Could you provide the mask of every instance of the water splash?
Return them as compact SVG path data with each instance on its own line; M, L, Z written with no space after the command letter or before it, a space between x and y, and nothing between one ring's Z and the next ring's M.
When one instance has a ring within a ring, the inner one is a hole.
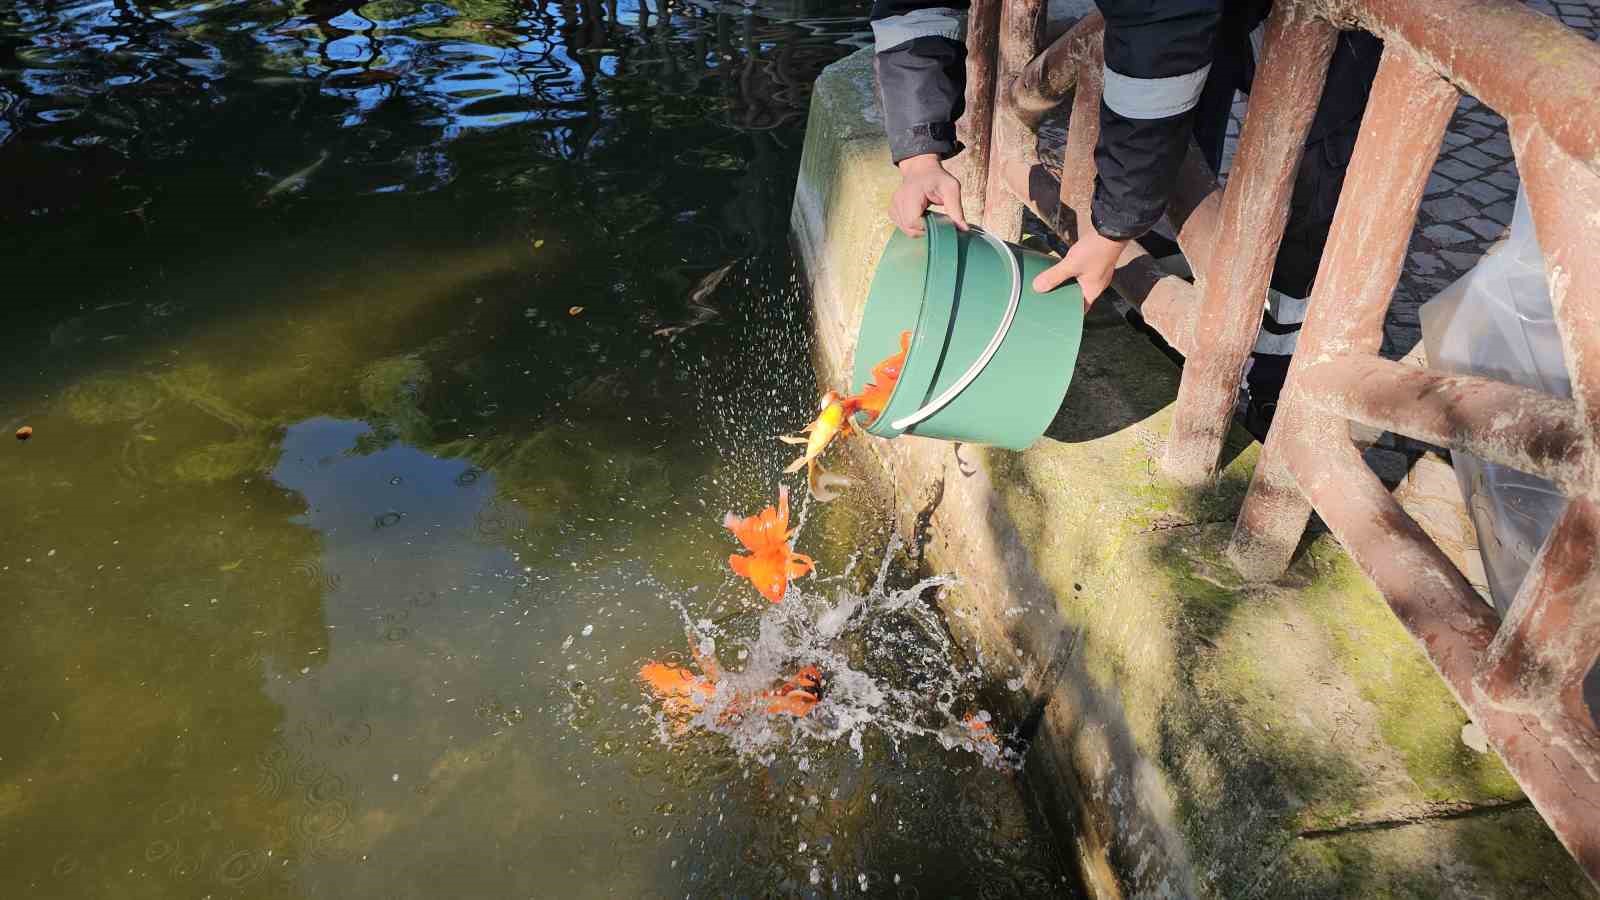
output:
M1019 769L1021 755L997 737L977 698L986 681L980 670L964 661L927 596L957 583L951 576L927 577L907 587L890 587L890 576L902 542L895 536L870 588L860 594L843 585L829 588L815 581L793 583L784 602L762 609L751 636L747 619L721 622L695 618L677 602L694 655L701 660L715 691L690 712L653 703L644 708L655 717L662 742L680 741L689 730L721 734L742 758L769 765L780 754L804 754L809 746L845 741L861 760L868 735L879 734L897 749L906 740L933 740L945 748L970 751L996 770ZM816 666L823 674L821 701L804 716L767 715L764 697L804 666Z

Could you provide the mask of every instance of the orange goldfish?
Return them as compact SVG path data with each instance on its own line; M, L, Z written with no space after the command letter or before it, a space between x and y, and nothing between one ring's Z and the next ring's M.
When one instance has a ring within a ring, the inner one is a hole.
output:
M874 366L871 371L871 377L860 394L853 398L857 408L867 414L866 422L870 424L884 410L894 389L908 353L911 335L911 331L903 331L900 337L901 348L898 353L884 359Z
M969 731L974 740L994 745L998 745L998 738L991 728L987 719L981 714L967 714L963 719L963 724Z
M700 711L716 691L714 679L694 675L684 668L669 664L652 661L640 668L639 677L663 703L665 709L671 716L691 715Z
M762 693L763 698L770 700L765 710L769 715L782 714L798 717L806 716L821 700L822 674L817 666L809 665L802 668L783 685L775 690Z
M702 711L715 693L722 674L716 660L694 649L693 657L705 675L697 676L684 667L653 661L647 663L639 670L639 678L662 703L664 713L675 719L684 720ZM805 716L820 702L823 683L821 670L812 664L800 669L779 688L759 693L758 699L768 701L764 711L769 715ZM748 695L735 695L719 717L721 723L739 718L748 706ZM680 721L676 730L681 735L687 728L688 722Z
M794 552L789 542L794 535L788 530L789 507L787 487L780 487L778 507L765 507L758 515L742 518L730 513L725 516L724 527L729 528L751 555L730 554L729 563L735 573L751 581L758 591L772 603L782 602L789 579L801 577L813 571L814 561L808 556Z

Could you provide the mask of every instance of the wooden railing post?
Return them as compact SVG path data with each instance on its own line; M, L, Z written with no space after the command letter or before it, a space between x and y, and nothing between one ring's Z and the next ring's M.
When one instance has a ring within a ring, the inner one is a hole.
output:
M1198 275L1196 287L1158 271L1145 253L1129 250L1112 284L1187 358L1165 467L1181 481L1199 484L1211 479L1231 418L1241 370L1254 342L1302 148L1326 75L1336 20L1385 36L1385 48L1322 259L1294 360L1227 554L1250 578L1274 578L1286 569L1313 507L1380 592L1561 841L1595 882L1600 885L1600 494L1600 261L1593 249L1600 233L1600 50L1571 31L1510 0L1286 0L1275 5L1234 172L1219 203L1203 171L1169 203L1168 215ZM1459 84L1511 121L1511 141L1531 205L1572 386L1571 400L1484 377L1414 369L1377 356L1389 303L1398 281L1423 191L1459 96ZM1354 423L1409 436L1549 478L1569 501L1502 621L1367 466L1350 431ZM995 201L997 186L1033 205L1060 230L1071 208L1080 224L1091 203L1100 94L1100 22L1091 16L1028 66L1027 77L1004 85L991 150L986 217L992 222L1007 213ZM1032 127L1074 88L1075 98L1059 186L1039 167L1020 166L1018 122ZM1007 48L1019 46L1014 27L1038 8L1002 13L998 76L1008 78Z
M1276 255L1283 236L1295 174L1324 84L1337 31L1303 3L1276 3L1267 21L1264 52L1233 168L1223 196L1220 225L1207 271L1194 334L1194 349L1186 360L1164 463L1166 473L1182 484L1201 485L1212 480L1232 418L1243 369L1256 340Z
M990 166L993 126L995 117L997 84L996 72L1001 0L971 0L967 18L966 49L966 76L964 112L957 124L957 136L965 150L952 162L962 183L964 212L970 221L982 221Z
M1034 156L1035 135L1029 127L1014 115L1002 110L994 118L985 188L982 225L1007 241L1020 239L1022 205L1006 188L1002 174L1007 162L1030 162ZM1040 50L1046 11L1045 0L1009 0L1000 6L997 64L995 70L997 93L1004 90L1022 71Z
M1293 435L1314 434L1317 441L1350 441L1346 421L1310 408L1302 400L1299 373L1310 363L1333 355L1376 352L1381 342L1382 324L1403 263L1407 238L1413 226L1426 181L1456 103L1457 91L1417 63L1409 50L1399 47L1385 51L1317 276L1308 315L1273 426L1255 470L1228 552L1233 564L1249 578L1274 579L1286 569L1312 509L1287 468L1283 449ZM1364 202L1381 196L1383 203Z

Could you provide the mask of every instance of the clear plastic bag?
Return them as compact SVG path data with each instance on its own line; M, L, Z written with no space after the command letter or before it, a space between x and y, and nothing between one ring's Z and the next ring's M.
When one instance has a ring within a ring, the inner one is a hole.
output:
M1508 238L1490 249L1472 269L1419 309L1429 366L1457 373L1480 375L1568 398L1571 388L1547 286L1543 260L1524 193L1520 189ZM1532 561L1564 507L1566 500L1551 482L1462 453L1452 453L1452 461L1478 541L1494 604L1503 615L1515 596Z

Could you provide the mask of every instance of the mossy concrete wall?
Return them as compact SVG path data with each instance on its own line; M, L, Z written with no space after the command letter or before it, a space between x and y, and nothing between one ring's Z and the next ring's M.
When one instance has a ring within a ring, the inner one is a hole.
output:
M1493 754L1476 750L1467 718L1375 591L1328 534L1312 539L1285 578L1272 585L1245 584L1221 556L1258 449L1240 432L1230 444L1226 469L1216 489L1193 493L1164 482L1157 469L1180 374L1173 364L1102 302L1090 317L1075 382L1048 436L1022 454L905 437L891 442L863 438L893 485L905 528L920 530L931 565L962 579L944 606L952 630L997 681L1013 684L1011 721L1036 728L1023 778L1062 837L1083 860L1086 878L1100 896L1215 897L1593 897L1589 886ZM813 294L818 371L827 383L845 385L869 279L890 227L882 214L895 183L873 92L870 54L864 50L826 69L816 85L792 224Z

